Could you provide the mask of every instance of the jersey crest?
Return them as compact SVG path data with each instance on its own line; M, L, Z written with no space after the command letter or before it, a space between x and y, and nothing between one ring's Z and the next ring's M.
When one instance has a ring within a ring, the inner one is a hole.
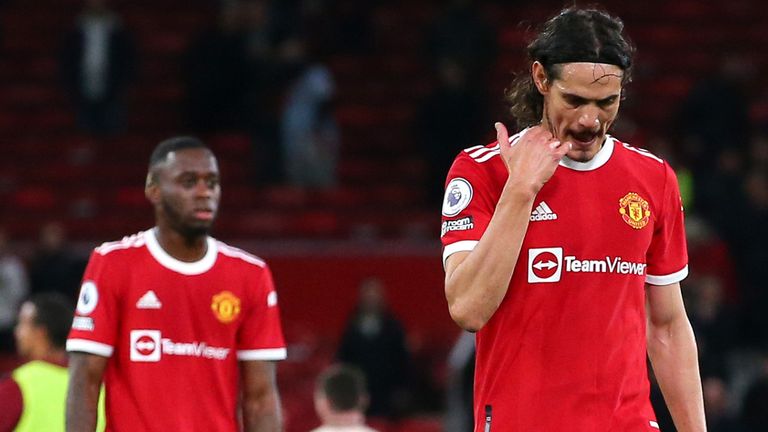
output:
M619 201L620 206L619 211L623 220L634 229L642 229L648 224L651 213L648 202L636 193L630 192L621 199Z
M229 291L222 291L212 297L211 309L216 318L221 322L226 324L232 322L239 316L241 308L241 303L239 298Z

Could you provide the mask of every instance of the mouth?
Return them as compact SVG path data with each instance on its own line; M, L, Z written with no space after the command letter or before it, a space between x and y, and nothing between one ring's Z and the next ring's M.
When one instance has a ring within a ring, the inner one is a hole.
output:
M199 220L208 221L212 221L214 218L214 212L212 209L204 208L197 208L199 209L194 209L193 213L195 218Z
M599 134L589 133L582 133L578 134L571 134L572 139L572 143L575 147L585 149L593 146L597 140Z

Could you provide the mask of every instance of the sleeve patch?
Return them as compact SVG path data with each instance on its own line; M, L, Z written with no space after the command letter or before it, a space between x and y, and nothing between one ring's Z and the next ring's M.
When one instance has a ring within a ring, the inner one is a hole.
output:
M473 195L473 189L470 183L465 178L454 178L449 183L446 188L443 202L442 211L443 216L450 217L457 215L468 206L472 199Z

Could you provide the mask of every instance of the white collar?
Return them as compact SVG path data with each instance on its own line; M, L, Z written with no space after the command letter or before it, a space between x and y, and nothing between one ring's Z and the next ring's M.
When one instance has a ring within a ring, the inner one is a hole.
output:
M604 144L600 150L595 155L592 159L586 162L581 162L570 159L566 156L562 158L559 165L577 171L592 171L604 165L610 158L613 152L615 139L609 135L606 135L606 139Z
M200 260L193 262L187 262L181 261L173 257L166 252L159 243L155 234L154 229L150 229L145 232L146 245L150 253L157 262L168 269L186 275L198 275L206 272L212 268L216 261L218 252L217 247L217 242L210 236L206 237L207 247L206 253Z

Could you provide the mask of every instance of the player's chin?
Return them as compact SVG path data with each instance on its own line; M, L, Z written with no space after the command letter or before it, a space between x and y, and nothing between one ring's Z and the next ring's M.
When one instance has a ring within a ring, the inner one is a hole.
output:
M591 160L594 156L596 152L589 149L580 149L574 148L565 155L572 160L578 162L587 162Z
M192 237L203 236L208 234L212 228L214 219L206 220L192 219L185 224L184 230L186 235Z

